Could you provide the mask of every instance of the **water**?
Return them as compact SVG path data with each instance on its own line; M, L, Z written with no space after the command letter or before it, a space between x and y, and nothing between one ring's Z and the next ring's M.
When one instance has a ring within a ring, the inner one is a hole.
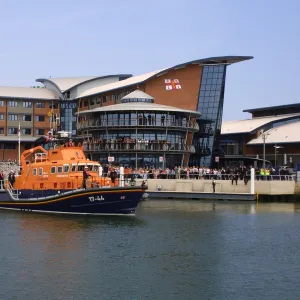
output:
M136 218L126 217L80 217L48 215L5 211L0 213L1 236L0 249L0 299L181 299L300 299L300 204L259 204L203 203L195 201L144 201L139 205Z

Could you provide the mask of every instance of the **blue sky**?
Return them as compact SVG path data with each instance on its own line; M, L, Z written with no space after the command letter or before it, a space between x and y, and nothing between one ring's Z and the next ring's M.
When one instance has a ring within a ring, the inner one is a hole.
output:
M251 117L243 109L285 104L298 102L298 93L300 62L298 58L300 51L300 23L299 19L300 1L294 0L281 1L275 0L187 0L183 1L157 0L146 1L130 0L116 0L106 1L98 0L72 1L68 0L34 1L0 0L0 85L19 86L35 85L34 79L41 77L50 77L100 75L116 73L130 73L136 75L188 61L213 56L238 55L247 55L254 56L253 60L232 65L228 67L223 121Z

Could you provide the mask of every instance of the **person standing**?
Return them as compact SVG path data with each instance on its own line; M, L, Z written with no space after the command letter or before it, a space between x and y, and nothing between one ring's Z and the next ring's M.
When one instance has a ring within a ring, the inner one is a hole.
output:
M85 166L83 172L83 189L86 189L87 187L87 183L88 177L92 176L87 172L88 170L88 166Z
M13 188L15 181L15 176L13 171L12 169L8 176L8 180L12 188Z
M212 184L213 189L213 193L215 193L215 189L216 183L215 179L213 179Z
M2 171L0 173L0 189L4 189L4 175Z

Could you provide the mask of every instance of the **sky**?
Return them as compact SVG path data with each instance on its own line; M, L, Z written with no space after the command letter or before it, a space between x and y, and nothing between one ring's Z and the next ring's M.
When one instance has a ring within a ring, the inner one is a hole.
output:
M298 91L300 63L298 56L300 52L300 0L280 0L187 0L183 1L173 0L112 0L108 1L98 0L62 0L40 1L0 0L0 86L28 86L37 85L35 79L43 77L88 76L126 73L137 75L172 66L189 61L208 57L233 55L254 56L253 60L234 64L228 67L227 73L223 120L234 120L250 118L250 114L242 112L246 109L276 105L298 103Z

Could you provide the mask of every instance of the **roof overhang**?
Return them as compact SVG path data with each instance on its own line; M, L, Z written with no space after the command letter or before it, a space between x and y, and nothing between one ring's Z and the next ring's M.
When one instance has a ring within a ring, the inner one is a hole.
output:
M76 87L89 82L100 79L104 79L114 77L125 77L126 79L132 77L132 74L114 74L116 75L111 75L97 76L90 78L79 83L73 85L66 89L61 89L57 84L55 81L55 78L51 79L52 78L39 78L35 80L38 82L44 83L46 81L52 83L57 89L63 93L64 93ZM61 79L63 79L62 77Z

